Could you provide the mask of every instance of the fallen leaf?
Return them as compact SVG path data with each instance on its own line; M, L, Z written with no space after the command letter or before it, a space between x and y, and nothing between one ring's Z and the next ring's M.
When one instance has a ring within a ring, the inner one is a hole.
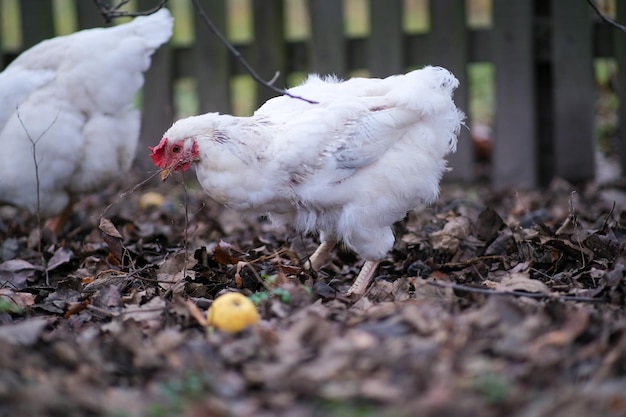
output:
M55 252L51 258L48 262L47 267L47 271L51 271L61 266L70 262L74 255L72 251L63 247L59 247Z
M515 273L508 276L503 277L501 281L495 284L494 289L501 291L522 291L532 293L538 293L547 294L550 290L544 283L538 280L530 278L526 273Z
M497 212L490 207L487 207L480 213L477 220L475 224L475 228L478 238L486 242L491 241L502 227L504 224L504 222Z
M138 322L150 322L160 324L161 322L161 317L166 305L164 298L155 297L145 304L141 305L130 305L125 307L122 311L122 316L124 320L132 320ZM147 327L152 327L151 325Z
M233 254L234 250L234 246L224 241L221 241L215 246L213 254L215 261L221 264L229 265L233 265L238 263L241 259Z
M45 318L33 318L31 319L27 319L18 323L0 326L0 340L9 343L24 346L31 346L37 342L43 330L48 325L48 320Z
M186 300L186 304L189 311L189 314L203 327L207 327L208 325L206 318L206 315L202 313L194 302L190 300Z
M442 230L431 233L430 238L433 249L444 251L450 253L455 253L458 249L461 241L469 235L471 229L469 219L462 216L454 218L445 224Z
M110 220L106 218L100 218L99 229L105 234L114 238L118 239L123 240L122 236Z
M31 281L35 279L37 272L42 270L42 268L33 265L27 261L16 259L3 262L0 266L0 285L4 286L8 285L13 288L20 290L25 288L29 280Z

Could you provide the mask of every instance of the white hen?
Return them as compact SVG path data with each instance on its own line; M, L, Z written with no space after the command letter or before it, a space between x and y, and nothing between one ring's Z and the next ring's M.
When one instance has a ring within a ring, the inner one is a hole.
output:
M91 192L118 178L130 167L135 154L140 128L140 114L133 106L134 96L143 84L143 73L150 66L150 57L158 47L168 41L172 33L173 20L168 10L163 9L151 16L135 18L132 22L114 27L91 29L43 41L21 54L0 74L0 119L0 202L16 205L35 213L37 209L37 187L33 148L34 141L39 178L40 214L45 217L70 214L73 200L81 194ZM58 233L64 218L49 226Z
M250 213L268 213L274 221L292 223L300 231L320 231L322 244L311 258L311 266L316 270L326 263L330 251L337 242L342 242L367 260L349 293L363 293L377 266L393 246L394 238L391 226L420 204L433 201L438 194L440 180L446 167L445 156L456 149L457 138L464 115L454 104L452 95L459 82L449 71L438 67L428 67L405 74L381 79L354 78L343 82L331 77L310 76L303 85L293 88L288 92L318 102L314 104L283 96L269 100L251 117L236 117L211 113L177 121L165 134L158 146L152 149L152 161L164 171L163 179L173 170L185 170L194 164L201 187L215 200L234 209Z

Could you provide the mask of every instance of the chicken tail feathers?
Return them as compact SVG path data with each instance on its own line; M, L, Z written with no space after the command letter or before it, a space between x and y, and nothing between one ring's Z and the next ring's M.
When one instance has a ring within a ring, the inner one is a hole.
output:
M132 22L125 26L129 31L135 35L143 38L149 48L157 49L160 46L168 41L172 35L173 25L173 17L167 8L163 8L158 11L150 15L137 17Z

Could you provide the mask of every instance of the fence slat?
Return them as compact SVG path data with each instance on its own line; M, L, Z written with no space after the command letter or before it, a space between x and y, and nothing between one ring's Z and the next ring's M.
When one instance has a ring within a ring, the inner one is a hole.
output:
M515 185L536 186L537 176L535 134L535 113L533 41L533 17L532 2L525 0L494 0L493 7L494 22L492 44L493 61L496 68L495 78L496 86L495 139L492 158L492 180L494 187L501 189Z
M170 45L166 43L152 56L150 69L146 72L142 100L142 118L140 138L135 163L136 171L144 174L155 169L150 159L147 147L156 145L166 130L170 127L173 116L173 104L172 83L168 80L172 80L172 70L171 61L172 53ZM142 0L137 3L140 10L146 10L153 6L153 2L146 0Z
M4 69L6 65L5 64L5 52L0 37L0 70ZM3 27L3 8L1 4L0 7L0 33L2 33L4 28Z
M88 2L77 0L75 1L78 23L78 29L80 30L92 28L97 27L102 27L107 26L104 21L104 19L98 8L94 2Z
M466 64L468 63L468 37L467 32L465 4L464 0L430 0L429 6L430 10L431 25L429 37L429 51L428 55L430 64L443 66L453 72L460 82L460 86L455 94L455 103L468 114L468 80ZM468 182L474 180L474 163L472 143L468 129L462 129L459 139L456 153L449 157L450 165L453 170L445 174L445 178L452 180L464 181ZM465 123L470 126L469 119Z
M286 46L284 22L284 9L282 0L253 0L254 26L255 37L252 48L254 58L252 62L255 69L263 79L270 81L278 71L280 73L273 84L280 88L286 87ZM257 85L257 105L262 104L268 99L278 94L261 85Z
M552 76L554 84L554 153L555 175L573 181L591 179L594 175L594 132L593 125L594 103L594 79L592 63L592 29L589 6L583 2L572 2L568 0L553 0L552 7L553 37L553 69Z
M21 11L21 15L22 45L23 49L27 49L43 40L54 36L53 8L51 0L23 0L19 2Z
M343 5L341 1L333 0L309 0L308 5L310 13L311 27L311 37L309 41L309 53L310 71L322 74L335 74L343 78L347 73L346 54L346 43L344 33L343 10Z
M620 98L619 115L619 125L618 138L620 158L622 170L622 177L626 176L626 86L626 33L613 28L614 43L615 47L615 56L617 63L617 93ZM619 0L616 4L616 21L621 22L626 21L626 2Z
M370 26L370 34L368 40L368 66L371 76L376 77L383 77L404 72L403 46L402 19L402 10L403 2L400 0L370 0L369 4Z
M192 51L194 74L196 80L201 113L214 112L228 113L232 111L229 78L230 70L229 66L230 58L229 52L220 42L216 36L212 34L198 13L194 13L195 33L195 40L192 47ZM226 0L202 0L201 4L216 27L222 34L226 34Z

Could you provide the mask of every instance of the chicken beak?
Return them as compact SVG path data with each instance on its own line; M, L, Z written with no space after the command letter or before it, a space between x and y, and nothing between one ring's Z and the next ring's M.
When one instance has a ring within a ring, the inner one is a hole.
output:
M167 168L162 170L159 175L161 181L163 182L171 175L172 171L172 169L171 168Z

